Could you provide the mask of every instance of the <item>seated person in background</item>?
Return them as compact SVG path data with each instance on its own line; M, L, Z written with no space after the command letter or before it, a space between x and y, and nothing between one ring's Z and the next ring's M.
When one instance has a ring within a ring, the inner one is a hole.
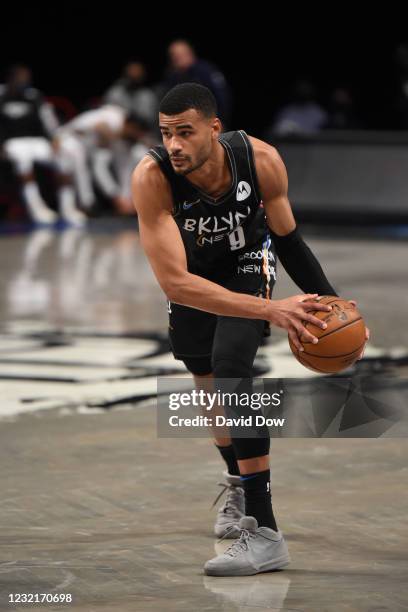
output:
M146 122L148 128L153 134L157 129L157 123L158 101L157 96L153 90L145 84L146 78L146 69L143 63L139 61L133 60L127 63L124 67L122 77L113 84L104 95L104 104L120 106L128 112L134 113L139 117Z
M332 92L329 100L328 117L328 122L325 129L346 130L344 129L355 130L362 129L363 126L356 114L352 93L346 87L336 87Z
M81 226L86 222L86 216L76 208L75 194L70 175L56 157L52 144L52 139L58 126L58 122L51 106L45 102L39 91L31 87L32 76L29 67L22 65L14 65L9 70L6 84L0 87L0 144L4 155L12 162L22 186L22 195L31 219L37 224L53 224L59 216L45 203L35 179L34 164L38 162L52 165L56 174L57 182L57 194L60 214L66 222L72 225Z
M283 136L299 134L311 134L320 131L326 126L328 119L328 115L324 108L317 102L315 88L311 82L304 80L298 80L293 87L292 99L280 109L275 117L273 124L269 130L269 134L277 136Z
M93 187L93 178L103 194L112 201L118 212L126 214L134 211L130 198L130 177L132 170L148 150L149 138L145 122L140 118L118 106L106 105L99 108L82 113L58 129L56 136L56 144L60 157L74 175L82 208L89 209L94 205L96 198Z

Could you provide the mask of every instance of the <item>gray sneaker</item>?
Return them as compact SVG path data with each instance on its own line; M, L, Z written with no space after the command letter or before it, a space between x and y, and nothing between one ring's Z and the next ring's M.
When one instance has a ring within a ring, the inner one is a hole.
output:
M283 568L290 563L290 559L286 543L280 530L276 531L266 527L259 527L255 517L245 516L239 520L240 536L224 553L207 561L204 567L205 574L213 576L238 576L253 575L259 573Z
M219 508L214 528L215 535L220 538L238 538L240 535L240 530L238 527L238 522L245 514L245 510L244 491L241 485L241 481L240 476L231 475L225 471L223 473L227 483L219 483L219 485L224 487L223 491L219 494L214 503L213 508L224 492L227 492L225 503Z

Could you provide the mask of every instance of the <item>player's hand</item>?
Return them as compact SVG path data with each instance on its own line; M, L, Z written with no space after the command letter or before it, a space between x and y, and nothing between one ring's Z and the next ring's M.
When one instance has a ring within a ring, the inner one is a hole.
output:
M51 144L54 154L58 155L60 152L60 141L58 137L54 137L51 141Z
M270 312L269 321L273 324L287 330L290 339L299 352L304 350L301 341L308 342L317 343L318 339L305 328L304 323L310 322L324 330L328 325L309 312L314 311L321 311L328 312L332 310L331 306L325 305L315 301L319 294L302 294L281 300L272 300L270 303Z
M370 338L370 331L366 326L365 328L365 339L366 341L360 354L359 355L357 360L361 360L363 358L366 346ZM357 306L356 301L352 300L349 300L349 304L350 303L355 307Z

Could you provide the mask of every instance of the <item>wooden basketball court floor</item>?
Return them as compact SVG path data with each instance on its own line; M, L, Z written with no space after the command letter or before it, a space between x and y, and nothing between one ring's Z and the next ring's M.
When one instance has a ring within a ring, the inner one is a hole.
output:
M95 225L85 232L70 230L54 233L47 230L0 236L0 305L1 327L0 364L0 542L0 610L161 611L240 611L281 610L343 612L403 611L408 609L407 509L408 452L405 438L352 439L273 439L271 453L273 503L278 523L287 540L293 562L286 570L244 578L215 578L203 576L203 563L223 548L212 533L216 509L209 509L217 493L223 466L209 439L174 440L157 437L154 395L157 375L182 374L183 368L171 358L166 341L166 304L144 258L134 226ZM372 341L362 368L396 377L408 376L408 357L406 243L393 239L370 240L320 231L308 236L308 242L343 296L356 299L371 329ZM284 333L275 329L268 343L260 349L258 363L267 376L300 376L309 374L290 356ZM72 594L72 603L16 603L18 594ZM276 297L299 293L280 268Z

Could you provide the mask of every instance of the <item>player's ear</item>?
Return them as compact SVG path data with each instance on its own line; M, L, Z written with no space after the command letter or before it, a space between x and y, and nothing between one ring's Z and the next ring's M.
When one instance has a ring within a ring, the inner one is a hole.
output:
M222 131L222 125L220 119L216 117L215 116L212 120L211 118L212 135L214 139L218 139L218 137Z

